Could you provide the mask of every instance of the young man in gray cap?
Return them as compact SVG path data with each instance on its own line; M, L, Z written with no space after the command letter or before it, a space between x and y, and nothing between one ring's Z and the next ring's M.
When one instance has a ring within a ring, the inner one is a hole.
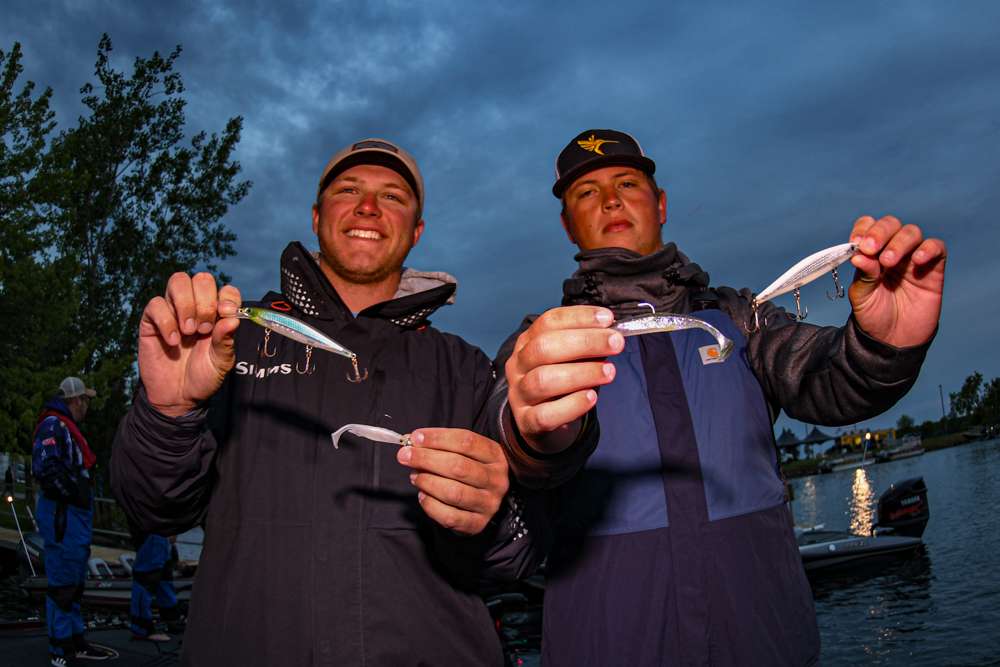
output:
M147 303L140 327L139 366L143 386L117 435L113 461L115 493L133 520L147 531L173 535L203 522L206 534L184 644L183 663L276 665L355 664L502 665L499 641L476 587L482 578L516 576L533 567L535 556L508 486L508 467L500 445L473 431L486 429L484 406L494 381L491 363L476 347L431 327L427 317L452 300L457 285L450 275L404 268L402 263L423 232L424 182L413 158L392 142L367 138L336 153L322 173L311 218L319 252L291 242L281 257L281 292L268 293L256 306L291 314L357 354L356 368L347 358L311 348L250 323L238 328L237 307L248 305L234 286L217 287L212 275L172 275L164 295ZM330 435L349 423L408 433L413 446L395 447L347 434L334 449Z
M97 393L79 378L70 376L62 380L58 394L45 404L35 429L32 457L32 472L43 490L36 504L36 517L45 545L45 572L47 577L46 608L50 663L58 667L78 664L78 660L104 660L118 655L111 649L85 641L80 606L90 553L93 519L93 503L89 471L97 461L79 427Z
M562 201L562 224L578 249L579 270L564 284L563 306L526 321L524 330L500 351L509 384L504 422L513 471L524 482L550 489L556 542L548 561L542 660L547 665L619 664L806 665L819 660L819 640L811 594L799 555L775 454L772 425L780 410L809 423L833 425L863 421L889 408L913 385L940 316L946 245L891 217L859 217L848 238L859 246L849 298L854 312L842 328L803 324L769 302L760 307L755 331L751 292L710 286L709 275L663 238L667 199L654 178L655 165L631 135L597 128L577 135L559 155L553 194ZM649 312L648 303L658 312L692 314L714 325L735 342L735 351L720 364L701 330L624 337L606 328L615 320ZM572 442L576 429L595 405L601 432L597 449Z

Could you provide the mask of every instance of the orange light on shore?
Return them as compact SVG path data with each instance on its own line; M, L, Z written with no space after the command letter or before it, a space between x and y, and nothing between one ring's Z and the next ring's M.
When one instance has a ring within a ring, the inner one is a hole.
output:
M14 499L13 495L9 494L6 497L6 501L9 503L13 503Z

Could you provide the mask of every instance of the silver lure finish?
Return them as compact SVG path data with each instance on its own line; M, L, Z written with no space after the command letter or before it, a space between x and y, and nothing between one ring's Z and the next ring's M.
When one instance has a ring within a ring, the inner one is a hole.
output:
M733 342L714 326L701 319L685 315L675 314L654 314L631 318L617 322L612 328L625 336L641 335L649 333L668 332L691 329L701 329L714 337L719 348L719 361L725 360L732 351L734 346Z
M755 299L757 304L763 303L778 296L795 290L834 269L851 258L857 251L857 244L845 243L824 249L806 257L794 265L758 294Z

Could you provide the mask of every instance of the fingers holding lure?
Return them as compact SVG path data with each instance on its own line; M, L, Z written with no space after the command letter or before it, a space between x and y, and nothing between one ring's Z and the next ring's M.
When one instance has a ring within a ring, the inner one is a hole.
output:
M259 325L305 345L307 349L307 359L313 348L322 349L348 358L353 365L354 377L348 376L349 380L353 382L363 381L367 376L367 369L362 375L359 370L357 354L353 352L325 334L311 326L297 319L283 313L259 307L240 307L237 312L236 317L249 320Z

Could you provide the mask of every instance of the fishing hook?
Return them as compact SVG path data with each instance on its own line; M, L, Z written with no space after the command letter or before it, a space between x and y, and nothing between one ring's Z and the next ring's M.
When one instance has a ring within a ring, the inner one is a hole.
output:
M276 351L268 352L268 346L270 338L271 333L271 329L265 328L264 340L262 346L259 346L258 350L261 355L265 357L270 358L275 356L277 352Z
M310 367L310 365L313 347L308 345L307 344L306 349L305 370L300 369L299 363L297 361L295 369L300 375L311 374L315 371L315 367Z
M799 321L805 320L808 315L808 307L802 308L800 300L800 290L797 288L793 290L793 295L795 300L796 314L796 319Z
M365 369L363 376L359 371L359 367L356 353L351 356L351 361L353 368L354 374L353 378L349 373L346 376L349 382L355 383L359 383L368 378L368 369Z
M758 333L761 329L767 325L767 320L765 316L763 323L761 323L759 315L759 309L760 305L755 296L751 301L750 307L753 318L753 326L751 327L745 323L743 327L746 334L751 334Z
M833 300L845 297L845 291L840 281L837 267L832 268L832 275L835 286L835 296L831 296L829 292L826 293L828 299Z

